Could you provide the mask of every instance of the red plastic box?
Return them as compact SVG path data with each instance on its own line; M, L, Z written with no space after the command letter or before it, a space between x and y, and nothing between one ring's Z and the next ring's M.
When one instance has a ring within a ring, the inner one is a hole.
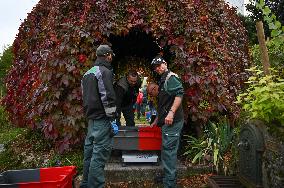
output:
M161 144L162 140L161 135L161 128L156 126L152 126L154 127L139 127L138 135L139 139L139 147L138 145L139 150L145 150L143 151L150 150L161 150Z
M72 188L72 183L74 175L75 177L76 171L76 167L74 166L66 166L64 167L56 167L44 168L34 169L14 170L6 171L1 174L0 175L0 187L7 188Z

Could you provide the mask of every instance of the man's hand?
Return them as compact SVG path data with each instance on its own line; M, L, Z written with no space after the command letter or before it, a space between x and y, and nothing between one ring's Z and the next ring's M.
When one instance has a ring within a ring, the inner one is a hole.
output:
M150 123L150 127L152 127L156 125L157 125L158 121L158 117L155 117L154 121L153 121L151 125Z
M174 100L173 104L168 112L168 113L165 119L165 124L168 125L172 125L174 117L176 111L179 107L180 106L182 101L182 97L176 96Z
M171 109L165 119L165 124L168 125L172 125L174 116L174 113Z

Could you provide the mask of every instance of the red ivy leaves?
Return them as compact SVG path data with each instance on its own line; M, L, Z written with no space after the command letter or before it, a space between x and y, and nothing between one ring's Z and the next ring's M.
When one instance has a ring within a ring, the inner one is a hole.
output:
M180 74L186 89L185 97L187 105L185 111L194 120L201 120L206 121L213 113L226 111L232 114L238 114L238 108L232 103L245 78L244 70L248 65L248 52L247 39L244 28L235 11L221 1L209 1L197 0L193 1L175 0L162 1L154 0L133 1L129 0L122 1L92 0L81 1L57 0L41 0L22 24L14 44L15 62L6 79L8 92L2 102L6 105L13 123L19 126L28 126L41 129L47 137L53 140L61 151L80 141L84 134L83 129L85 121L81 105L80 81L83 73L91 66L89 60L94 54L94 44L97 45L107 40L110 34L121 36L127 35L130 30L135 28L152 35L162 47L169 46L175 55L174 63L181 69L175 71Z
M85 63L87 60L87 56L83 54L80 54L78 57L78 61L81 63Z

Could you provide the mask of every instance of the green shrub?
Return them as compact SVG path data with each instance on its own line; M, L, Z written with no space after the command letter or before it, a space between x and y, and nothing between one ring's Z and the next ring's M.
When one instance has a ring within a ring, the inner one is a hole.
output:
M203 137L198 139L194 137L190 136L186 136L186 140L188 144L186 147L186 152L184 153L194 164L197 160L200 164L200 162L213 162L214 167L217 172L222 172L227 173L227 167L224 162L225 162L225 155L229 152L233 142L233 138L235 134L234 130L230 126L226 118L221 120L217 123L209 122L205 128L204 135Z
M12 46L5 46L2 54L0 54L0 98L6 91L6 89L4 83L4 77L6 76L7 72L7 70L11 67L14 56L12 50Z
M200 164L202 160L204 163L204 159L208 156L210 155L211 149L210 151L211 140L206 140L204 137L198 138L188 135L185 135L185 139L187 143L184 155L185 155L189 160L190 158L192 163L196 163L198 161L199 165Z
M5 107L4 107L0 105L0 130L7 129L9 126L10 128L10 123L8 119L8 115L6 111L5 112Z
M23 168L20 158L17 157L19 156L15 156L15 154L12 149L8 148L7 149L0 153L0 173L7 170L19 169Z
M8 118L7 112L6 112L4 107L2 106L0 106L0 144L4 144L4 145L15 139L23 130L24 129L18 128L12 127L12 126L9 121Z
M270 40L266 43L268 51L269 57L269 59L271 66L272 67L276 69L280 70L284 68L284 37L278 37ZM254 45L251 52L252 52L252 59L254 64L258 66L261 66L261 58L259 45ZM281 76L284 77L284 75Z
M271 75L264 76L262 71L254 67L248 70L252 73L252 75L247 82L249 85L245 92L241 94L237 97L237 103L241 104L243 109L247 112L250 118L254 118L259 119L264 121L270 125L271 123L282 124L284 127L284 80L279 77L277 71L273 71Z

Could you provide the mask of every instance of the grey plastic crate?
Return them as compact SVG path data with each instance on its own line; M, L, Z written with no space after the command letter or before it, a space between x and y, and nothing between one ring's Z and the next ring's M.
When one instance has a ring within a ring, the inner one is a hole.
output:
M19 187L18 183L37 182L41 181L40 180L40 173L39 169L26 169L22 170L12 170L6 171L0 174L0 187L7 188L19 188Z
M113 149L122 150L138 150L139 144L139 140L138 127L134 127L123 126L119 127L119 131L117 135L114 136Z

